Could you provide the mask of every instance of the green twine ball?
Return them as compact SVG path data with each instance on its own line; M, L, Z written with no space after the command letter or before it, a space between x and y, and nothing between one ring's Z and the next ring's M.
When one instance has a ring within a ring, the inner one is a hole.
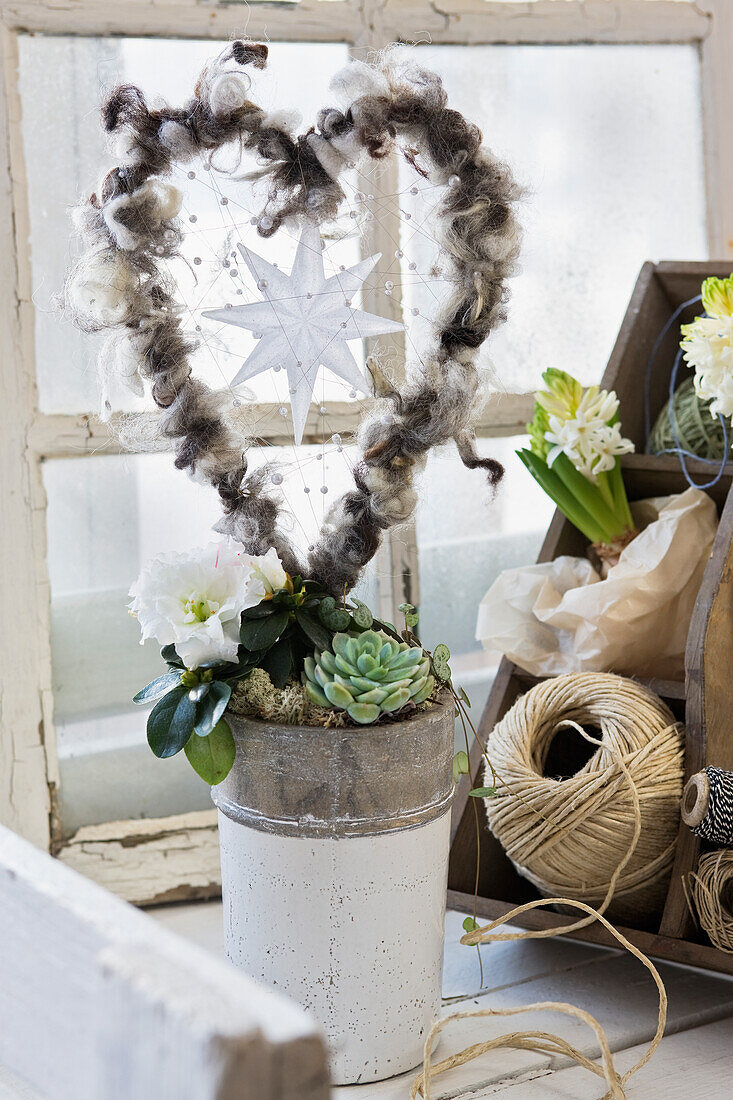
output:
M679 445L682 449L704 459L717 460L723 459L725 442L723 427L718 416L712 417L710 413L711 400L701 400L696 395L693 378L688 378L678 387L671 402ZM670 422L670 403L668 400L654 425L647 444L647 453L654 454L676 449L677 445ZM729 426L728 431L730 440L731 431Z

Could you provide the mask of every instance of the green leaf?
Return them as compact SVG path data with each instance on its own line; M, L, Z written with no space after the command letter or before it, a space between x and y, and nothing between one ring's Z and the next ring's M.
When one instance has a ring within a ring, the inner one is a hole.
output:
M183 669L184 667L183 663L177 653L173 644L165 645L161 650L161 656L167 663Z
M465 704L469 708L471 708L471 703L469 698L463 687L459 687L457 692L459 697Z
M469 933L479 928L479 926L473 917L467 916L462 923L462 926L465 932Z
M320 601L318 609L318 616L321 623L330 630L334 632L339 632L347 630L351 623L351 616L349 612L342 608L336 606L336 602L333 596L327 596Z
M142 689L134 696L132 701L137 704L143 704L156 701L165 695L174 687L181 684L180 672L169 672L157 678Z
M469 769L469 764L468 757L465 751L460 751L453 757L453 774L454 782L458 782L461 774L467 774Z
M433 669L438 679L445 683L451 680L451 672L449 664L450 651L444 643L439 643L435 648L432 655L432 659Z
M493 787L480 787L471 790L468 794L472 797L479 798L486 798L496 796L498 791Z
M282 638L270 649L262 660L261 666L268 674L274 686L278 688L284 688L289 678L293 663L290 642L290 638Z
M209 685L209 691L207 695L198 705L194 731L200 738L209 735L222 717L231 696L231 687L223 681L215 681Z
M193 730L196 711L196 705L188 698L188 691L183 685L170 691L158 702L149 715L147 725L147 737L150 747L155 755L160 758L168 758L179 752L185 745Z
M273 607L271 598L270 600L263 600L255 606L244 610L241 618L245 621L255 620L268 617L272 613Z
M316 647L321 650L330 649L332 641L332 635L328 629L318 621L307 611L302 608L297 608L295 614L297 624Z
M236 751L234 740L228 724L222 717L207 737L200 737L194 732L185 745L185 753L195 772L209 785L219 784L227 776L234 762Z
M265 651L249 651L243 648L241 659L236 663L219 664L214 671L215 678L218 680L228 681L237 680L249 674L253 668L259 666Z
M289 611L285 608L276 608L265 618L260 618L253 620L243 620L240 631L240 639L243 645L250 651L268 649L280 636L287 625L289 617Z
M374 621L371 610L362 602L352 597L352 602L357 606L352 613L352 618L355 625L361 630L367 630L371 629Z
M545 462L528 450L522 449L515 452L547 495L551 498L558 508L575 527L591 542L603 541L604 534L603 530L581 505L572 494L554 469L550 469Z

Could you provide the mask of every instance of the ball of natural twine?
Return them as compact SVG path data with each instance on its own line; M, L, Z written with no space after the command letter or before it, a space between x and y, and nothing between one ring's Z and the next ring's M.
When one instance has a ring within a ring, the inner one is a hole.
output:
M686 896L691 910L714 946L728 952L733 952L733 849L721 849L701 856L696 871L689 874L684 882Z
M683 775L683 732L666 705L656 695L633 681L612 674L574 673L541 682L521 697L497 725L489 738L488 753L498 781L487 768L486 785L497 785L497 796L485 800L489 826L521 875L532 881L542 895L580 900L602 909L613 898L607 912L620 921L644 920L662 907L671 873L679 822ZM545 774L549 750L558 735L566 744L578 746L590 741L597 746L587 762L566 779Z
M683 450L704 459L719 460L723 457L725 445L725 434L719 417L710 415L711 400L700 400L695 390L693 378L688 378L678 387L671 402L671 410L679 444L676 439L670 419L670 401L665 404L650 434L647 445L647 453L658 454L676 449L678 445Z

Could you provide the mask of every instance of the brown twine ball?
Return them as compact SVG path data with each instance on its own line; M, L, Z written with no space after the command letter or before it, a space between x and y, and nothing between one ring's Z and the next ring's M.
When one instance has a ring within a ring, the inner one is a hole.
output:
M733 849L721 849L701 856L696 871L689 874L683 881L689 908L714 946L724 951L733 953Z
M487 766L486 784L496 786L498 794L485 800L489 825L517 870L545 896L571 898L604 909L618 921L644 921L662 908L671 874L679 822L683 777L684 734L667 706L652 692L629 679L606 673L574 673L543 681L522 696L492 731L487 748L497 780ZM580 767L576 751L590 741L597 747ZM552 771L571 772L561 779Z

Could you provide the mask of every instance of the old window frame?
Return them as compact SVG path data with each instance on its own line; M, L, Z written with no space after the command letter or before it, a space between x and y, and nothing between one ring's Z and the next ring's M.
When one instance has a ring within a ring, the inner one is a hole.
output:
M22 107L18 90L18 34L31 32L87 36L111 35L224 39L245 32L251 37L287 41L346 42L357 58L394 41L431 41L438 44L694 43L701 54L709 253L717 258L733 254L733 134L729 129L728 106L733 100L733 73L727 61L733 34L733 6L725 0L443 0L319 0L273 3L185 0L75 0L62 6L51 0L0 0L2 76L0 83L0 355L3 377L0 423L3 457L0 469L0 552L3 607L7 609L0 644L0 821L129 900L140 903L214 894L220 886L214 810L155 820L113 822L84 828L63 841L54 810L59 774L53 723L45 507L41 468L44 459L115 453L119 446L112 431L89 415L44 415L37 409L29 238L29 209L20 126ZM380 597L383 613L403 598L408 583L413 601L417 594L418 561L414 533L403 532L385 546L382 572L393 580ZM532 406L530 394L511 394L490 402L477 429L482 436L519 434ZM345 432L354 426L359 406L344 402L329 419ZM394 239L395 225L379 223L365 247L389 255L380 238ZM274 444L281 441L281 422L273 410L262 431ZM382 169L395 175L396 163Z

